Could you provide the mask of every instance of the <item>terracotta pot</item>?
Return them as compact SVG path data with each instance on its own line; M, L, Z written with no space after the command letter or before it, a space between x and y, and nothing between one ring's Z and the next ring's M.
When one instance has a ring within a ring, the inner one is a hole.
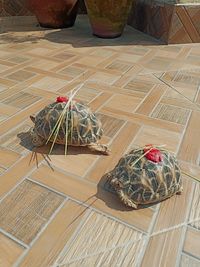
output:
M70 27L74 25L78 10L78 0L28 0L28 6L30 10L34 13L42 27L53 28L61 28Z
M93 34L99 37L106 38L112 38L119 37L122 33L127 22L129 13L130 12L133 0L85 0L85 2L90 22L93 30Z

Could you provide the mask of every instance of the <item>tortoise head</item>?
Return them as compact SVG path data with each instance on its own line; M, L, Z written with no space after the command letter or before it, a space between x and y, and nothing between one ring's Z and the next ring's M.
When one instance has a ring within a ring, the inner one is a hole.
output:
M118 178L115 178L113 177L110 182L113 187L114 185L114 188L118 190L123 188L123 186L121 182L120 182Z
M35 116L34 115L30 115L30 118L33 123L35 123Z

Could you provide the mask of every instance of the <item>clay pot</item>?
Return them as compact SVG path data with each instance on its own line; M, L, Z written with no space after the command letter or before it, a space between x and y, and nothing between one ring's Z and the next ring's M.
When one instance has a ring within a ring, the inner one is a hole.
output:
M42 27L53 28L62 28L71 27L74 25L78 10L78 0L28 0L28 8L34 13L37 18L39 23Z
M127 22L129 13L131 9L133 0L85 0L85 2L90 22L92 27L93 33L95 35L99 37L106 38L112 38L119 37L123 32L125 26Z

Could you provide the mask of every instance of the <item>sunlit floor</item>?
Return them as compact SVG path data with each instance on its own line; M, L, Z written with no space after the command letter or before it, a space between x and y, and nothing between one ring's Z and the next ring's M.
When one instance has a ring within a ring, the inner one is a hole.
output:
M135 211L125 208L103 177L105 173L114 168L121 156L132 148L152 143L166 146L168 150L175 152L184 171L195 177L200 177L200 44L166 46L152 38L131 28L127 27L122 37L114 40L99 39L93 36L86 17L80 16L74 28L62 30L47 30L33 25L5 28L0 36L0 146L0 266L5 267L14 265L28 267L57 266L91 267L102 266L136 266L149 267L200 266L200 184L190 177L183 175L184 189L183 194L153 206ZM111 156L103 156L92 153L88 149L70 148L66 157L63 154L63 148L56 146L51 155L47 155L50 146L35 150L27 133L32 124L29 116L55 100L58 95L65 95L80 83L85 83L76 98L82 100L100 115L105 130L102 142L108 143L112 151Z

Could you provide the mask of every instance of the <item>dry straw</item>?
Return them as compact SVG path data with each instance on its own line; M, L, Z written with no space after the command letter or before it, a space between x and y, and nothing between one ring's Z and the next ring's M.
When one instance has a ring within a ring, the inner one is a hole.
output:
M153 149L156 148L160 149L161 147L161 151L165 151L169 153L173 153L174 155L174 153L166 149L163 149L163 147L167 146L165 145L147 145L143 147L141 147L139 148L134 150L135 152L140 151L144 151L145 147L146 149L149 148L146 152L145 152L136 160L135 160L131 166L132 167L136 165L139 161ZM181 169L181 173L195 180L196 181L200 182L200 178L198 178L186 172Z
M59 117L55 125L48 138L46 142L46 145L53 137L53 141L49 152L50 155L52 151L56 141L59 131L65 117L65 113L66 115L66 127L65 146L65 156L67 153L68 135L68 131L69 129L68 124L69 114L69 110L70 110L72 106L72 102L75 96L82 87L83 87L84 83L82 83L76 87L71 91L70 92L70 96ZM71 111L71 119L70 117L71 123L71 136L72 138L73 124L73 115Z

